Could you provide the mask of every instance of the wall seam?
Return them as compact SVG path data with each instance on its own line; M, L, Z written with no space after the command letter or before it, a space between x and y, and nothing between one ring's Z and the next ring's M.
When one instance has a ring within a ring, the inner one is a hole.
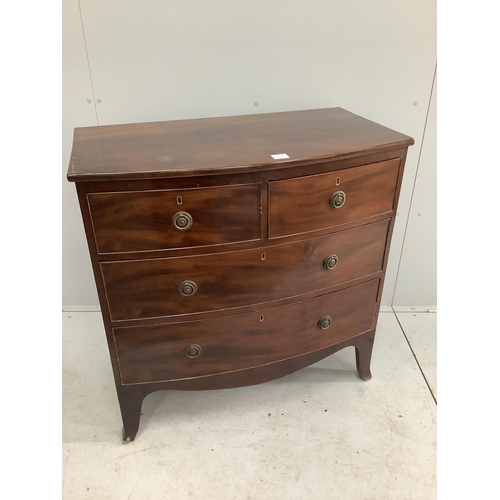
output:
M78 4L81 24L84 43L87 63L92 93L92 98L98 127L100 125L99 120L96 104L96 102L93 82L90 65L87 45L85 32L82 13L81 7L80 0L78 0Z
M401 265L406 239L408 227L410 219L413 200L420 164L421 156L424 144L427 125L431 103L432 97L434 92L434 88L437 69L437 63L436 63L434 72L432 82L423 130L421 143L417 163L408 210L408 214L405 226L403 238L401 246L401 251L399 255L399 259L391 302L391 307L393 307L396 293Z

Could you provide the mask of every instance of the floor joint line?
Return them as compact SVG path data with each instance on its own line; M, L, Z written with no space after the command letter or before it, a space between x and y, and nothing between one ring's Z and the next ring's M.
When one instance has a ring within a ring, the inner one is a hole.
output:
M397 315L396 311L393 310L394 314L402 332L412 353L421 373L425 381L431 395L436 405L437 405L437 399L434 394L426 377L424 372L414 351L409 340L401 323Z

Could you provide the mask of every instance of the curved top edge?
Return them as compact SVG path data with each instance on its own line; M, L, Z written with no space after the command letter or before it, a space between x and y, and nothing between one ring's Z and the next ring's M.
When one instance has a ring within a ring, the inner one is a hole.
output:
M378 150L411 146L415 141L410 137L339 108L323 108L323 109L199 119L76 128L67 179L73 182L81 181L146 179L251 172L297 166L312 161L329 161ZM287 155L285 159L272 159L274 154Z

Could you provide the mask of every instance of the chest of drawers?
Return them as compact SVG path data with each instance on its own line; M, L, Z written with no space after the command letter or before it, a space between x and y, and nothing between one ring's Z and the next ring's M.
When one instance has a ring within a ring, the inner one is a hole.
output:
M138 432L142 400L152 391L220 389L262 383L301 369L349 345L355 348L357 370L362 380L370 379L370 362L386 265L407 150L414 140L340 108L229 117L80 128L75 129L68 179L76 183L105 329L123 422L123 440L133 440Z

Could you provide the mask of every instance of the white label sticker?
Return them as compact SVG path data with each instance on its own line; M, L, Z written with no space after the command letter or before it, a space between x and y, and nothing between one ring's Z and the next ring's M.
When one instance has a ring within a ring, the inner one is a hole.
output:
M277 160L281 159L285 159L290 158L287 154L273 154L275 155L271 155L273 159Z

